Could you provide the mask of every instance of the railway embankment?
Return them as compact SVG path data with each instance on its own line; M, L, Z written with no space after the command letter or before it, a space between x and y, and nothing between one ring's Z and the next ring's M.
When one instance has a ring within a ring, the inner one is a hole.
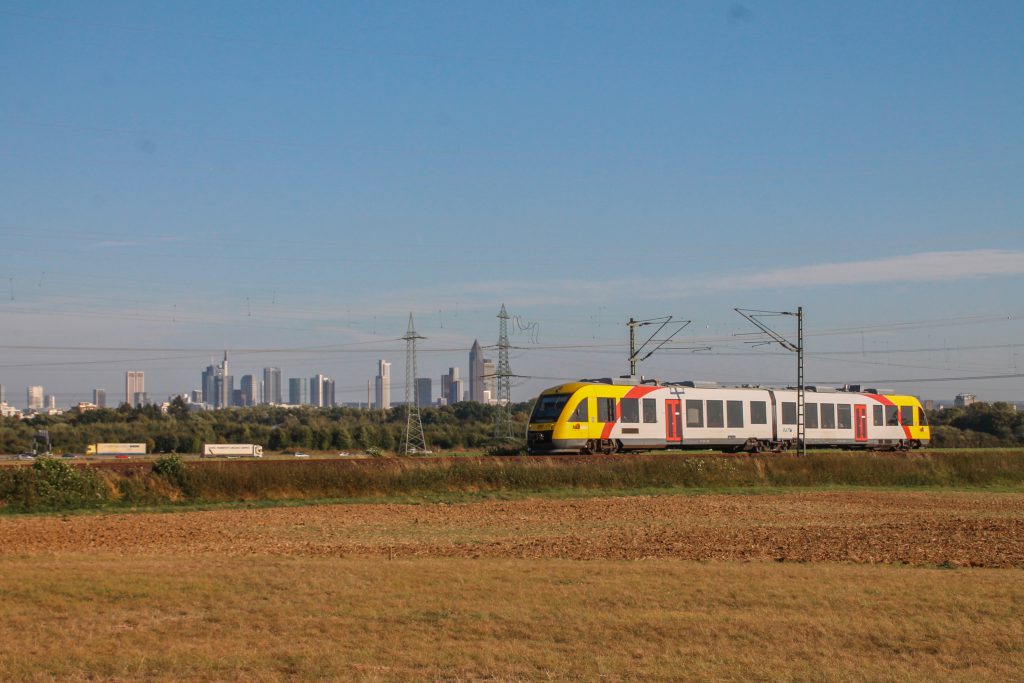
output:
M73 465L63 460L44 459L25 466L0 468L0 510L10 513L95 509L113 509L284 501L369 500L482 498L507 495L621 493L669 491L726 491L755 492L776 489L853 488L1024 488L1024 451L1001 449L965 451L892 453L822 452L800 457L792 454L742 456L660 454L601 457L529 457L383 458L356 460L185 461L172 455L151 462Z

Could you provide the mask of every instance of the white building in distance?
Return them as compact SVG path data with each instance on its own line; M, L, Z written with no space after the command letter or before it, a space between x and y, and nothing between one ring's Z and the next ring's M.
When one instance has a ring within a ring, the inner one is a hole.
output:
M381 359L379 362L378 374L375 379L375 407L378 409L388 409L391 407L390 390L390 367L391 363Z
M127 371L125 383L125 403L131 406L135 406L139 405L139 398L143 398L145 394L144 371Z
M30 411L43 409L44 394L43 387L38 385L27 386L27 407Z

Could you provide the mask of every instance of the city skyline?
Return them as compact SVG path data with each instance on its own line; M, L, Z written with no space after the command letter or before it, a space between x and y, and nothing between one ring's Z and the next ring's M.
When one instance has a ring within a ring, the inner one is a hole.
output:
M240 389L235 389L234 375L224 376L230 351L224 351L221 364L206 366L198 387L188 388L186 382L176 389L151 394L145 391L145 372L140 370L122 372L126 395L141 396L141 403L160 403L179 395L214 408L222 407L221 398L231 407L255 404L300 405L365 405L366 385L357 377L343 378L340 386L335 378L315 371L309 376L292 377L280 367L267 366L261 369L262 381L255 371L242 375ZM484 348L497 352L497 346L482 347L475 338L468 350L466 363L471 379L467 381L461 377L461 365L448 365L446 371L440 374L440 391L436 400L446 403L463 400L476 401L494 400L494 362L483 355ZM93 387L86 392L44 391L44 385L29 385L26 408L30 410L46 409L49 403L56 402L58 408L69 408L81 403L99 404L98 400L106 401L105 389ZM380 372L384 366L387 372L386 391L389 407L395 403L389 399L392 388L404 393L404 382L397 386L392 385L390 379L392 361L378 358L375 364L378 375L369 381L376 387L370 401L375 408L380 400ZM952 402L952 397L963 395L973 396L974 392L959 390L948 394L919 394L922 398L932 402ZM435 400L423 402L423 386L432 387L431 376L417 377L416 395L421 405L435 404ZM1023 399L983 396L978 399L988 403L1001 400L1017 403ZM288 401L281 396L282 376L286 385L296 381L294 389L289 385ZM833 385L862 383L855 381L832 381ZM479 396L472 391L476 379L481 388ZM319 403L314 385L318 380L321 384ZM260 400L249 403L246 397L257 394ZM771 358L786 357L782 352L766 355ZM569 376L560 379L567 381L582 378ZM360 354L377 354L375 349ZM0 384L5 393L8 385ZM14 408L19 404L6 401ZM886 382L872 382L880 386Z

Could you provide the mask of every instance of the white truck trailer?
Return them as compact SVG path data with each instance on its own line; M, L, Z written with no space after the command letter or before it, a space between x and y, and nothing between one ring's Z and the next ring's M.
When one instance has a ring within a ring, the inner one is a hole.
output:
M262 446L254 444L204 444L203 453L203 457L263 457L263 450Z
M96 443L87 446L86 455L97 456L121 456L142 455L146 454L146 443Z

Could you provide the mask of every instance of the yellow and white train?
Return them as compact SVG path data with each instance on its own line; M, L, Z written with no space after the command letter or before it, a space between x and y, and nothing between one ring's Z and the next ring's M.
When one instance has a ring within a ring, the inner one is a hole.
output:
M630 378L578 381L549 388L540 394L529 422L527 445L530 454L587 453L674 449L716 449L753 452L787 449L797 441L797 389L774 389L755 386L723 387L714 383L638 381ZM910 449L927 444L931 437L924 410L916 396L886 394L854 386L843 388L805 387L805 431L807 447L831 447L873 449Z

